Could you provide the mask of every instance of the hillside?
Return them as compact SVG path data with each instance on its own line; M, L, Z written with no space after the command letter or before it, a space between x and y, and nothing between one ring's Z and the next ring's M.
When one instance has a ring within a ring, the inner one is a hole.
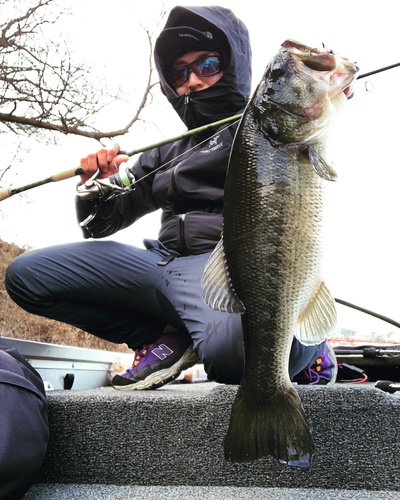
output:
M125 344L119 345L105 341L71 326L27 313L14 303L9 297L5 289L4 282L5 274L9 263L16 257L26 251L14 244L5 242L0 239L0 336L57 344L97 349L125 352L132 352Z

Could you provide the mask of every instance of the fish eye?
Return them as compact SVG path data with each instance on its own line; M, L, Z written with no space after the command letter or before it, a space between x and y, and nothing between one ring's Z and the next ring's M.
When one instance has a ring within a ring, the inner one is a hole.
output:
M271 72L271 78L273 81L277 81L278 79L286 74L287 70L285 67L276 67L278 68L274 68Z

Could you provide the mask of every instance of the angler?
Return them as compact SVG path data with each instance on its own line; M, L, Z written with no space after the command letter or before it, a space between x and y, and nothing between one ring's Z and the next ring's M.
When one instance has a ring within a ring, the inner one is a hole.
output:
M125 190L117 196L86 196L87 191L80 189L77 199L77 215L86 241L26 252L12 262L7 272L6 285L10 296L27 311L71 324L92 334L116 343L125 343L136 352L133 366L121 376L117 375L112 382L115 388L121 390L155 389L173 380L187 367L201 360L210 380L230 384L240 384L243 368L243 337L240 316L210 309L203 301L200 282L204 267L221 236L224 189L228 160L237 126L222 126L215 130L202 132L144 152L129 171L137 179L135 190ZM243 112L249 99L251 87L251 52L248 30L231 11L220 7L175 7L171 12L155 47L155 61L164 95L189 129L227 118ZM329 353L325 343L315 346L303 346L295 339L291 351L289 367L291 377L320 360L320 381L331 384L335 378L335 355ZM131 226L141 217L160 208L163 212L158 240L144 240L144 249L103 239ZM107 180L128 157L118 154L119 146L107 150L103 149L82 159L83 184L99 170L98 180Z

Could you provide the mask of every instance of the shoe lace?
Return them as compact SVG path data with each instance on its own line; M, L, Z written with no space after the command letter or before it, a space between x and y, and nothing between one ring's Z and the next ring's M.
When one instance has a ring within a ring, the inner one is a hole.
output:
M321 377L320 376L318 372L314 369L310 367L310 368L304 370L303 372L307 379L308 378L310 380L310 384L308 385L313 385L318 384L319 381Z
M144 346L140 349L135 350L135 354L134 361L132 367L127 370L127 373L131 374L135 369L139 363L143 360L148 351L148 349L152 347L155 344L150 344Z
M311 367L305 369L301 372L301 376L308 380L308 385L314 385L318 384L321 379L330 379L330 374L328 370L333 366L330 364L329 359L327 359L322 356L320 356L314 363Z

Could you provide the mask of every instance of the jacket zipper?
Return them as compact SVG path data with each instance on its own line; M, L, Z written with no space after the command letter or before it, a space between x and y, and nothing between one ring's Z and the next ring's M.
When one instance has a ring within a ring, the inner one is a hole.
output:
M185 229L184 225L185 221L185 214L180 214L179 217L179 229L181 244L182 251L183 255L187 255L188 253L187 245L186 244ZM173 189L174 187L175 192L177 191L176 186L175 178L175 174L176 170L179 165L179 163L174 169L172 177ZM189 92L185 94L184 104L189 106L190 98L190 94Z
M187 250L185 234L185 229L184 224L185 218L185 214L180 214L179 217L179 230L181 243L182 251L183 255L187 255Z

